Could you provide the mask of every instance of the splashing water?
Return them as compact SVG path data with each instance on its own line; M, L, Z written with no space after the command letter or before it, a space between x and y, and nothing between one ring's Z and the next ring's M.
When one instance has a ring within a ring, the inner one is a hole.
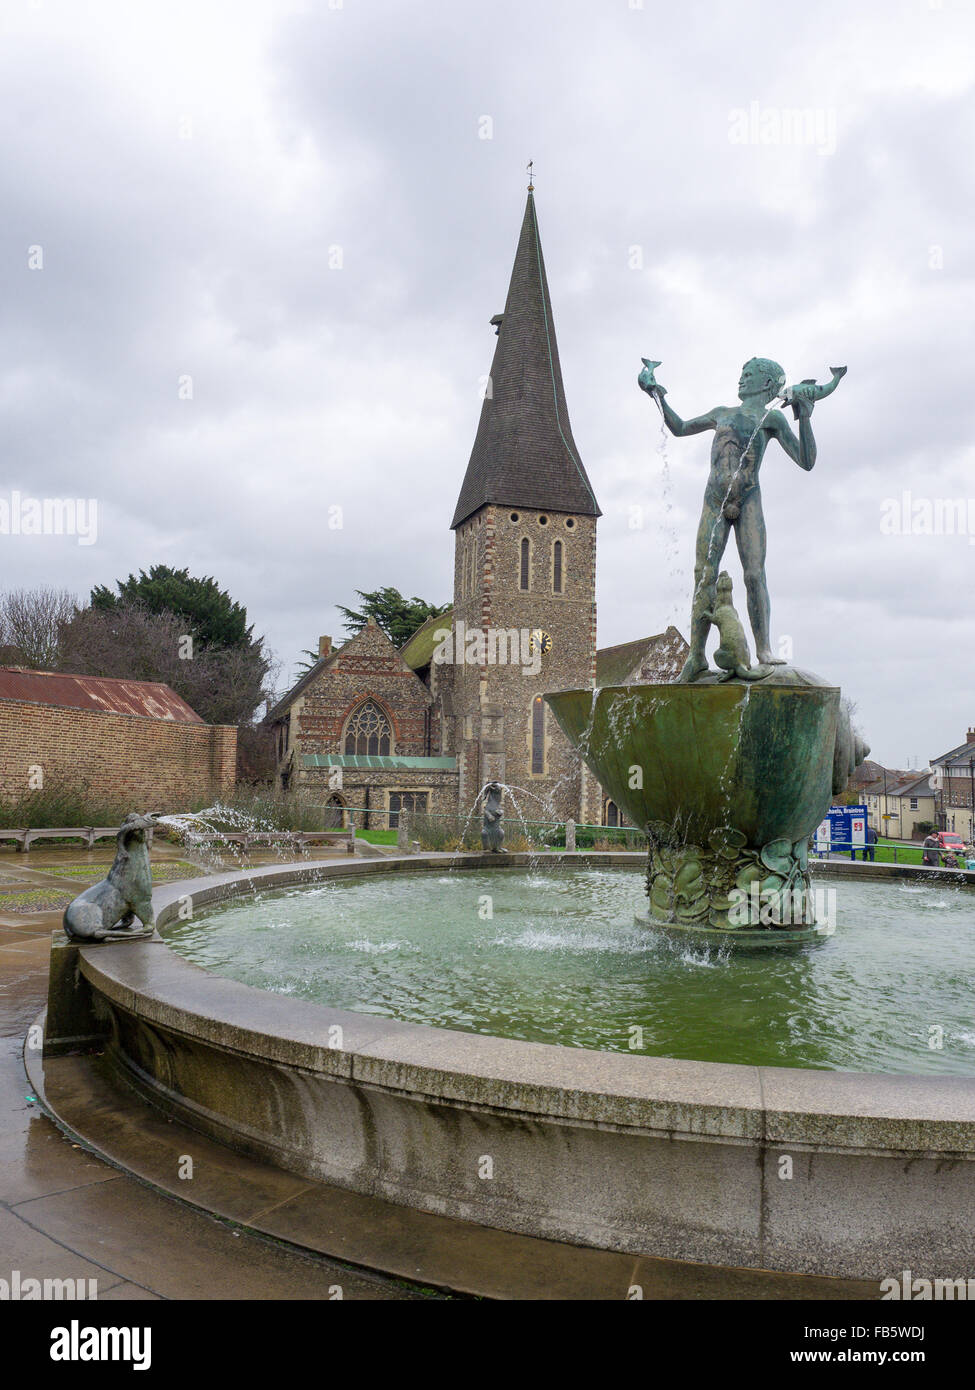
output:
M240 833L257 837L284 834L268 819L219 802L198 812L170 813L155 817L158 824L167 826L175 832L181 844L198 858L210 874L226 870L226 857L230 858L233 868L243 870L251 866L248 848L224 837L228 834ZM299 840L269 840L261 848L271 851L281 862L292 862L297 858L311 861L308 847ZM260 900L261 894L255 882L251 884L254 897Z

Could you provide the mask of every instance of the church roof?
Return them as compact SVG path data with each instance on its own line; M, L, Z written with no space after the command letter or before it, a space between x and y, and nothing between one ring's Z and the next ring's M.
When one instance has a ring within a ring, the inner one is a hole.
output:
M488 503L594 516L601 514L571 433L533 195L529 194L490 375L490 388L484 398L477 433L451 525L454 529L482 506Z
M342 659L352 653L367 639L388 647L391 657L401 660L401 653L397 650L383 630L370 618L364 626L346 640L340 647L332 648L326 656L321 657L307 669L287 693L280 697L264 716L263 723L272 723L285 715L295 700L327 670L341 667Z
M675 627L670 626L663 633L619 645L598 650L596 654L596 686L601 688L629 683L671 683L676 679L688 653L687 643Z
M440 631L450 631L453 624L453 607L451 606L443 613L427 619L412 635L400 649L400 655L404 661L412 670L418 671L432 663L434 653L441 640L435 635Z

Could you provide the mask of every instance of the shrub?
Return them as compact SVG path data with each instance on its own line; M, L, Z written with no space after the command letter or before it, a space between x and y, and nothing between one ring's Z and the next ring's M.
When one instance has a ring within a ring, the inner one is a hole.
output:
M42 829L118 824L133 807L129 802L92 792L87 782L49 773L42 788L26 791L0 803L0 827Z

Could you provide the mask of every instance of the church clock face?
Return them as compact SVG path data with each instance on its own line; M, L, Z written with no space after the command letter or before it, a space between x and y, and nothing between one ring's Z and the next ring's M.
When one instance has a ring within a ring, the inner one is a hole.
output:
M553 640L551 635L542 629L536 629L531 632L530 646L530 650L533 654L537 648L542 655L546 655L552 650L553 644Z

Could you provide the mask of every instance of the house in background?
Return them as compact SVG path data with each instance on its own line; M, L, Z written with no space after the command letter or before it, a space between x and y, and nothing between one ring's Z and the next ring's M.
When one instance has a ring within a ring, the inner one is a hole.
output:
M969 843L975 843L975 729L969 728L964 743L931 760L937 800L937 824L940 829L957 832Z
M887 770L886 778L877 778L863 786L859 793L867 809L868 824L882 837L906 840L918 837L927 832L918 830L918 826L932 826L935 822L935 791L930 773L898 773Z

